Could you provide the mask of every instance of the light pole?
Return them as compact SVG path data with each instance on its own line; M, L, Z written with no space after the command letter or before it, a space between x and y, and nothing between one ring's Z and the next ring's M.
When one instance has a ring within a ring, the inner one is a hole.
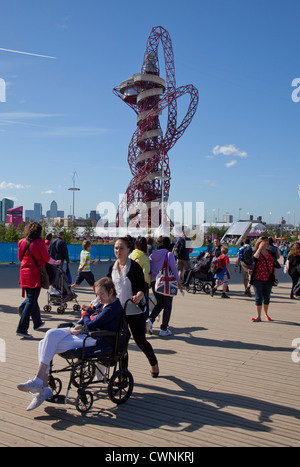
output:
M162 175L160 176L155 177L156 179L161 180L161 222L162 232L164 229L164 181L169 180L172 178Z
M73 191L73 214L72 216L73 222L74 224L75 216L75 191L80 191L80 188L76 188L75 185L75 176L77 176L77 175L76 171L74 171L72 179L73 181L73 186L72 188L68 188L69 191Z

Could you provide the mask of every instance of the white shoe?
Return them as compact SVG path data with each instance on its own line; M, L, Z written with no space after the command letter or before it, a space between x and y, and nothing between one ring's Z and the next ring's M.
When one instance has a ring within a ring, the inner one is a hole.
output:
M40 406L44 401L54 396L51 390L47 387L48 388L44 388L42 392L38 394L34 394L31 402L27 408L26 410L29 411L34 410Z
M146 334L152 335L153 334L152 327L153 324L150 319L147 319L146 324Z
M25 392L40 393L44 390L42 381L40 382L39 382L34 379L31 379L27 381L27 382L19 384L17 387L19 390Z
M172 335L172 331L168 328L167 330L161 330L159 334L160 336L164 336L163 337Z

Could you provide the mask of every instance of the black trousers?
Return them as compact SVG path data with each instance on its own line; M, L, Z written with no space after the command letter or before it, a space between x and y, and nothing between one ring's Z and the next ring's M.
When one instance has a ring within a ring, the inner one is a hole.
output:
M153 323L158 315L163 309L163 315L161 327L161 330L167 330L170 319L172 308L173 297L169 296L166 296L156 292L155 289L155 282L152 282L152 290L154 291L154 295L156 299L157 303L153 309L151 313L149 318L151 321Z
M143 312L135 315L126 315L126 319L133 338L139 348L143 351L147 358L151 366L157 365L157 359L153 350L152 346L146 338L146 333L145 335L146 327L146 314L147 313ZM128 355L123 359L122 364L123 368L128 369Z

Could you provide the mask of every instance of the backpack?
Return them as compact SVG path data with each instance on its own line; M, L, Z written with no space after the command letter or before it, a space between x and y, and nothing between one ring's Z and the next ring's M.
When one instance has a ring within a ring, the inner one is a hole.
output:
M212 260L211 267L211 271L213 274L217 274L221 273L222 269L223 269L223 265L222 258L218 257L216 257Z
M253 264L253 251L250 245L246 245L243 250L242 253L242 260L245 264L250 266L251 265Z
M184 259L185 253L185 240L181 238L177 242L174 249L174 256L178 259Z

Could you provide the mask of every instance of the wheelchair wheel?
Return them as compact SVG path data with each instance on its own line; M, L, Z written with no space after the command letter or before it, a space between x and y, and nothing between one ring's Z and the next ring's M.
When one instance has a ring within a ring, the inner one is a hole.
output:
M76 368L73 374L72 379L71 381L74 386L78 388L84 385L91 383L93 380L95 375L95 371L96 371L94 362L88 361L84 361L76 366Z
M52 376L50 376L49 379L49 386L53 394L53 396L57 396L60 394L62 387L62 383L60 379L59 378L55 378Z
M80 389L78 391L78 395L75 402L76 408L80 413L84 413L86 412L92 407L93 403L93 396L91 392Z
M111 401L118 405L124 403L128 400L131 395L133 388L134 383L132 375L128 370L122 369L115 372L110 379L108 385L108 395Z
M212 287L211 286L209 283L205 283L203 287L203 291L207 294L209 294Z

